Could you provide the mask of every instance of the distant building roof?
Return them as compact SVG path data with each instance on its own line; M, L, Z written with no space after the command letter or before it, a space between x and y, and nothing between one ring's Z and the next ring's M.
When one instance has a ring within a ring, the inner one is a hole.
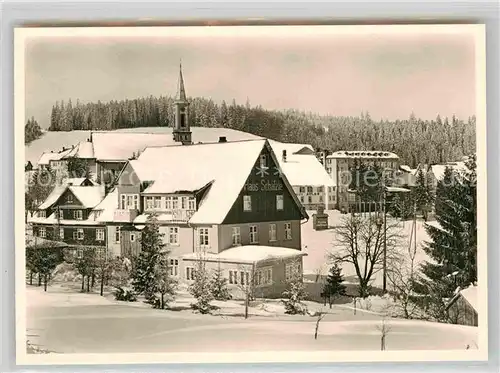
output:
M467 168L464 162L451 162L446 164L432 165L430 168L436 180L442 180L444 176L446 168L450 168L455 171L460 172L466 170Z
M40 157L37 163L38 165L42 165L46 166L49 165L50 161L60 160L61 159L73 150L70 148L57 152L44 152Z
M447 307L450 307L460 296L464 298L477 313L478 307L478 293L477 295L478 290L478 286L476 285L470 285L470 286L457 292L454 297L452 297L448 303Z
M44 210L52 207L68 188L74 195L82 204L86 208L92 208L99 204L104 197L104 187L99 185L89 186L78 186L64 185L56 186L46 199L38 208L40 210Z
M373 159L379 158L382 159L400 159L395 153L384 151L336 151L326 157L328 158L332 158L336 159L341 158L352 158Z

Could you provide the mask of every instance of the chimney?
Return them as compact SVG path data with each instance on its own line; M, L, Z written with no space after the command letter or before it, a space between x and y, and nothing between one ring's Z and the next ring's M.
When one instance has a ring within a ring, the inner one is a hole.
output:
M286 150L283 150L282 153L282 158L283 162L286 162L287 154Z
M221 136L220 138L219 136L219 141L217 142L222 143L226 143L227 141L226 137L225 136Z

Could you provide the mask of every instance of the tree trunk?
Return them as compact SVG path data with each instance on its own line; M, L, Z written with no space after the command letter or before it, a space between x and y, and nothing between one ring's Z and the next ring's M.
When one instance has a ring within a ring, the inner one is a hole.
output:
M161 309L164 309L164 295L165 294L161 293L161 303L160 305Z
M47 289L47 283L48 277L47 279L47 274L45 274L44 277L44 290L46 293Z
M248 317L249 298L249 294L247 290L245 298L245 319L249 318Z
M34 284L33 283L33 273L34 272L30 271L30 285Z
M356 298L353 298L354 310L354 315L356 315Z
M102 274L100 286L100 295L103 296L104 284L105 277L104 275L104 271Z
M87 276L87 292L90 292L90 280L91 280L90 276Z
M42 274L38 273L38 286L41 286L42 278L41 279L41 275Z
M91 288L94 288L95 282L95 273L93 270L91 278Z
M82 275L82 284L81 288L82 292L84 291L85 287L85 277L86 276Z

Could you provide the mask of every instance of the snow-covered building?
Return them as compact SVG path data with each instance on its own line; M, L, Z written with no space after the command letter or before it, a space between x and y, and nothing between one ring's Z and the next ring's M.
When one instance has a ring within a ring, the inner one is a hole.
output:
M116 186L95 209L101 211L96 220L107 225L108 249L112 255L127 256L137 254L140 249L140 235L150 215L156 214L167 247L171 253L172 273L186 281L192 280L194 258L203 253L207 262L214 268L221 265L232 285L247 281L248 276L263 276L260 284L263 291L267 288L276 291L285 283L286 273L290 273L291 265L302 268L301 233L301 221L309 217L297 197L285 174L281 172L278 159L268 141L260 140L147 148L136 160L130 160L119 174Z
M450 299L446 306L446 308L450 321L456 324L474 326L478 326L478 286L471 284L470 286L464 289L457 291L455 295Z
M335 185L332 179L328 174L323 166L319 161L312 146L305 144L283 143L271 140L268 140L278 160L279 166L289 181L303 206L308 210L316 210L320 205L326 209L333 209L336 203Z
M353 193L349 193L349 185L352 177L351 170L356 162L361 162L368 166L376 165L382 169L394 171L399 168L399 158L395 153L383 151L337 151L325 157L325 168L336 186L336 208L343 211L349 211L351 205L355 203L354 197Z

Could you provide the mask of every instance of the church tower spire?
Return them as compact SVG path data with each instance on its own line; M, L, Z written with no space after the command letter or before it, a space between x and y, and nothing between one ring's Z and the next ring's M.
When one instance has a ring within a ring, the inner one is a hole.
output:
M179 69L179 73L178 88L176 96L174 103L175 107L175 120L173 132L173 137L175 142L180 142L184 145L192 143L190 126L189 121L189 103L187 100L185 91L184 82L182 71L182 64L180 61Z

